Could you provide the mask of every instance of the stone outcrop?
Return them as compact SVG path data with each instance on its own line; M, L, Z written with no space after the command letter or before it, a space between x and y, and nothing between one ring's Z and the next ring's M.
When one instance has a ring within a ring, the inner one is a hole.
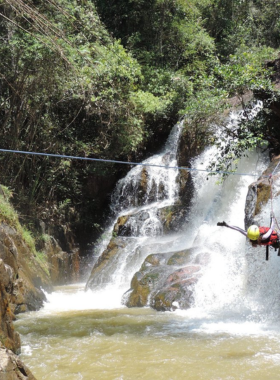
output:
M35 379L29 370L19 359L16 354L20 353L20 338L18 333L14 330L13 321L18 313L27 311L38 310L43 304L45 297L42 287L47 289L51 289L51 283L49 275L47 262L42 261L42 257L32 251L25 241L21 233L13 227L3 222L0 225L0 379L14 380L19 379L31 380Z
M188 221L189 208L189 204L188 203L188 207L180 203L178 203L178 204L161 208L158 210L157 214L162 224L164 234L165 234L182 231L184 226Z
M16 230L16 229L4 223L0 224L0 259L2 259L6 269L5 287L9 298L9 303L13 313L17 313L32 310L38 310L43 304L45 296L41 288L51 289L51 282L48 274L47 263L43 263L40 258L34 255L21 236Z
M19 359L16 354L20 353L20 336L14 329L13 322L16 314L40 309L46 299L43 289L50 291L53 284L62 284L70 282L77 282L79 273L79 249L75 248L71 235L65 226L61 226L61 232L57 231L58 235L65 237L64 245L66 249L71 248L70 252L64 252L55 238L46 234L44 222L41 226L43 238L38 244L35 250L29 237L19 223L16 214L10 207L3 191L0 186L0 200L3 204L0 210L1 214L0 233L0 379L12 380L17 379L33 380L35 378L29 370ZM9 213L7 217L5 213Z
M181 231L187 219L188 208L181 205L174 205L158 209L151 219L150 216L149 211L143 210L127 215L120 216L115 224L113 231L113 236L107 247L100 256L94 266L88 280L86 288L93 288L96 283L96 278L103 269L111 263L112 263L114 259L127 245L126 237L153 236L162 236L160 235Z
M32 373L14 353L6 348L0 343L0 380L36 380Z
M280 157L276 157L269 165L260 178L249 186L245 207L245 227L248 228L252 224L259 224L259 215L265 205L270 202L271 196L271 190L270 181L273 181L274 193L276 189L276 192L274 198L280 194L279 181L280 183L280 163L277 170L271 178L269 177L274 171L280 160ZM269 224L269 221L266 222Z
M48 259L49 271L52 285L59 285L78 282L79 281L80 263L80 259L79 248L75 248L69 252L63 251L55 238L50 235L47 240L44 244L43 249Z
M0 296L1 294L0 301L0 341L2 345L16 353L20 353L20 338L18 333L14 329L13 325L14 315L10 307L8 294L5 289L5 285L7 284L7 278L10 276L7 276L7 269L4 264L2 260L0 262Z
M189 209L181 204L172 205L160 208L155 213L153 222L156 224L156 221L158 222L156 226L154 233L165 234L181 231L184 225L187 221L187 217ZM149 211L145 210L141 210L131 214L127 215L120 216L114 226L113 233L116 236L133 236L135 237L143 235L149 235L149 231L142 228L145 221L149 221L150 216ZM152 236L153 232L151 232Z
M107 247L98 259L93 268L89 277L86 287L86 289L92 289L95 287L96 283L96 279L100 273L113 259L119 252L121 250L125 248L126 244L125 239L124 239L120 237L113 237L110 241Z
M36 245L37 250L44 253L48 261L48 269L52 285L59 285L71 283L79 281L80 263L80 249L75 242L74 235L69 226L69 224L62 223L58 226L50 226L42 220L34 220L34 224L41 238L37 240ZM57 214L58 212L57 208L55 211L52 209L53 214L56 210Z
M201 264L207 262L208 258L207 253L200 252L199 248L192 248L187 250L165 253L157 253L149 255L144 261L139 271L134 274L131 283L131 287L126 293L123 298L125 305L129 307L137 307L150 306L155 309L161 311L173 310L177 308L187 309L191 306L194 286L200 276Z
M11 290L13 285L12 284L11 270L9 266L5 264L1 258L0 261L0 380L35 380L35 378L30 371L21 361L16 354L20 353L20 338L18 333L14 330L13 321L15 318L10 306L10 296L5 289Z

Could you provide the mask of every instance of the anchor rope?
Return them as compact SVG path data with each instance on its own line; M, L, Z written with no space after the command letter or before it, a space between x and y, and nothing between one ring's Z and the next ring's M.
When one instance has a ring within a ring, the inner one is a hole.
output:
M273 206L273 192L272 188L273 184L273 178L274 173L279 165L280 163L280 159L276 167L272 173L270 175L268 180L270 185L270 191L271 209L271 222L273 217L274 220L276 225L276 228L277 232L280 236L280 229L278 221L276 217L275 216Z

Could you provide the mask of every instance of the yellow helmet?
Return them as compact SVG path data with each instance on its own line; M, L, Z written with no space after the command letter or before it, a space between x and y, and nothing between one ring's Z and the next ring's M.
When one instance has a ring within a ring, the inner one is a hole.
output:
M258 240L258 239L260 235L259 227L256 225L252 225L248 228L247 233L247 235L250 240Z

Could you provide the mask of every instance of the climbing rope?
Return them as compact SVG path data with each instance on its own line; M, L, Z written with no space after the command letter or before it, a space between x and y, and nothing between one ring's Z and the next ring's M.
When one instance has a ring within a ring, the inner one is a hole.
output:
M273 192L272 188L273 184L273 179L272 177L275 170L280 163L280 159L278 164L271 175L270 175L268 180L270 185L270 191L271 209L271 221L272 223L272 218L274 219L276 226L277 232L280 236L280 228L277 220L274 213L273 206Z
M271 203L270 222L270 229L272 226L273 219L274 220L276 227L275 229L278 236L278 240L279 242L280 230L280 229L277 218L275 216L273 208L273 192L272 188L273 184L273 176L275 173L280 163L280 159L278 163L272 173L268 176L268 180L270 187L270 197ZM267 244L266 249L266 261L270 260L269 259L269 247ZM280 256L280 245L278 248L278 256Z
M280 229L278 221L276 217L275 216L273 208L273 192L272 188L273 184L273 176L275 173L280 163L280 159L278 163L276 166L273 171L269 176L268 181L270 185L270 189L271 207L271 225L272 223L272 219L273 219L276 225L276 227L275 229L278 236L279 238L280 234ZM266 259L267 261L269 256L268 249L268 245L266 248ZM280 247L279 245L278 252L278 256L280 256Z
M270 176L272 177L276 171L278 167L280 164L280 159L278 163L276 166Z

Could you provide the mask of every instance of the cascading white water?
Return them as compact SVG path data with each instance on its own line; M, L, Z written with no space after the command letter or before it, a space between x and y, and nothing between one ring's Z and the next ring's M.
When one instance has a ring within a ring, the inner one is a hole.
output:
M229 229L215 226L218 221L226 221L230 224L244 228L244 209L248 186L258 178L268 165L268 159L252 151L248 157L241 159L238 172L249 173L257 176L230 176L221 186L217 186L214 179L210 177L206 182L203 173L194 173L194 180L196 189L194 202L192 210L192 231L194 238L194 243L206 247L210 255L210 263L204 267L202 276L195 288L194 301L192 315L205 315L209 318L213 315L222 319L226 316L242 318L247 321L257 321L277 320L280 315L280 257L270 249L270 261L265 261L265 247L252 247L243 235ZM268 226L270 222L270 204L266 204L256 221L259 225ZM279 190L279 179L273 183L274 191L274 209L275 215L280 215ZM199 162L208 162L214 148L210 148L204 152L202 156L195 160L194 166L199 167ZM253 117L262 104L257 104L250 117Z
M122 293L128 289L131 281L131 275L138 270L147 255L147 250L142 249L143 245L158 243L158 236L162 237L163 231L162 223L157 214L159 209L174 204L178 196L178 186L177 179L179 171L177 168L177 160L176 158L179 138L181 133L182 123L178 123L173 129L167 141L163 150L159 153L142 162L142 166L136 166L128 173L126 177L119 181L112 196L112 211L115 217L110 226L105 233L108 239L104 240L99 248L99 255L104 250L109 242L112 235L114 226L118 218L124 215L128 215L130 217L127 225L130 230L130 236L124 236L118 237L118 243L121 247L118 252L102 271L95 276L94 281L94 287L103 289L107 287L109 298L111 292L112 286L117 289ZM169 167L173 169L166 169Z
M192 211L192 225L190 230L195 244L207 249L210 256L210 263L204 267L202 276L195 288L194 307L205 315L212 312L237 311L241 307L246 290L248 270L246 255L246 238L237 232L226 228L216 226L217 222L225 221L232 225L244 227L244 208L248 187L256 178L252 176L230 176L221 186L215 183L216 179L211 177L207 180L205 175L198 173L194 176L195 180L196 195ZM256 153L251 153L249 157L241 160L240 165L242 172L256 174L256 168L259 175L265 168L265 163L258 162L258 168L255 162L259 161ZM212 155L211 148L198 159L204 159L207 163L207 156ZM196 160L196 166L200 162Z
M173 128L162 152L151 157L142 162L142 166L135 166L127 175L127 176L119 181L113 194L111 208L114 214L122 215L126 213L130 213L138 207L146 209L148 205L155 203L154 207L173 204L177 196L177 188L176 179L178 175L178 169L170 169L168 170L164 167L177 167L177 162L176 157L178 146L178 141L181 133L182 123L179 123ZM141 184L143 181L143 176L145 176L145 193L139 198L139 191L142 191Z

